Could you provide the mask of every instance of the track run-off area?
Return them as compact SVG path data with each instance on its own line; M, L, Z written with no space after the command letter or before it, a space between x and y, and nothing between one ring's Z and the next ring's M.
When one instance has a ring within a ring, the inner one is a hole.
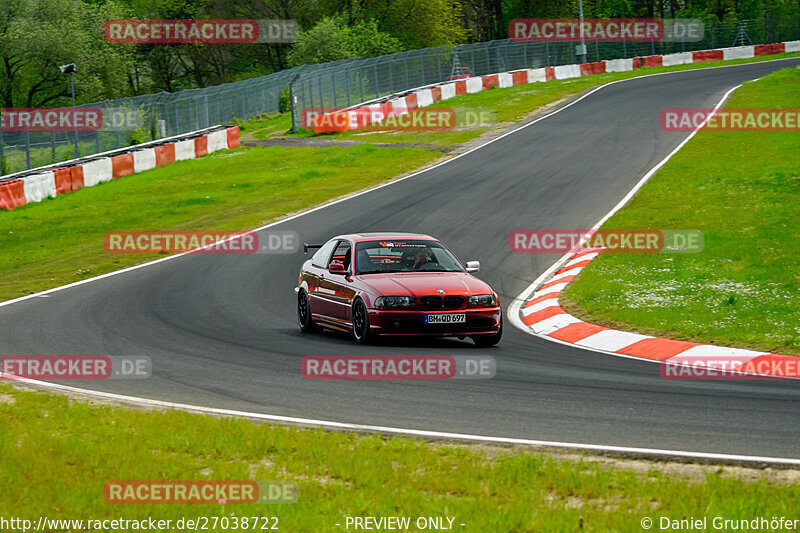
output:
M574 444L578 447L661 451L681 455L751 456L800 462L797 409L800 387L797 381L670 381L662 379L656 364L592 352L534 337L506 323L503 340L494 348L476 348L471 341L450 339L387 340L365 347L338 333L302 334L297 326L294 288L303 253L288 255L228 255L190 254L169 258L0 305L0 354L19 355L76 355L149 356L153 364L151 379L63 382L71 387L151 400L266 415L285 421L373 429L428 436L470 435L478 440ZM499 292L504 309L559 258L559 254L514 254L508 248L508 234L515 229L569 229L593 227L654 167L685 139L688 133L666 133L659 126L659 113L666 108L712 108L733 86L800 63L799 58L644 76L603 86L553 113L460 156L403 179L281 221L260 231L294 230L304 242L322 242L337 234L373 231L425 232L443 241L462 261L480 260L479 276ZM302 378L300 359L313 355L492 355L498 363L495 378L485 380L311 380Z

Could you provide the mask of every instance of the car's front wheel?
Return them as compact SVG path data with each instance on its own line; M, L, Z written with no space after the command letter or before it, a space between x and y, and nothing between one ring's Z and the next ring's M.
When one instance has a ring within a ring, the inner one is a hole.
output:
M497 332L493 334L479 335L475 335L471 337L471 338L475 344L480 347L486 347L493 346L499 343L501 339L502 335L502 319L501 317L500 327Z
M319 330L321 328L312 321L308 297L304 290L300 290L298 294L297 316L299 325L302 332L310 332Z
M352 311L353 335L356 341L361 344L367 344L371 339L369 322L369 318L366 306L362 299L356 299L353 304Z

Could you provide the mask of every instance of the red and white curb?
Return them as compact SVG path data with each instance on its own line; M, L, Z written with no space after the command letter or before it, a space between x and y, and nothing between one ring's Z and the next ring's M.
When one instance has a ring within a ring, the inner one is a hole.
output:
M734 373L798 378L798 365L800 358L766 352L704 344L664 338L617 330L584 321L571 315L560 306L558 298L568 284L601 253L602 249L587 249L572 255L570 259L522 303L519 312L521 320L534 334L595 351L635 357L668 363L686 364L695 368L730 371Z
M509 321L522 330L553 342L567 344L587 350L629 358L634 358L664 364L685 362L695 367L707 365L709 379L719 366L724 365L726 370L743 375L798 379L800 358L779 354L681 341L622 331L582 321L566 312L559 304L559 296L566 286L601 253L603 249L584 249L576 253L567 253L533 282L523 293L512 301L508 309ZM733 91L742 85L737 85L726 92L716 104L712 113L663 159L647 172L631 190L591 229L597 230L629 201L671 157L683 148L721 107Z
M9 210L33 202L39 202L48 197L54 197L124 176L148 170L181 160L193 159L223 149L233 148L240 145L238 125L230 128L221 129L175 142L165 142L155 145L150 144L145 147L134 147L124 152L115 152L111 155L98 154L97 158L86 161L80 164L45 170L16 179L0 183L0 209Z

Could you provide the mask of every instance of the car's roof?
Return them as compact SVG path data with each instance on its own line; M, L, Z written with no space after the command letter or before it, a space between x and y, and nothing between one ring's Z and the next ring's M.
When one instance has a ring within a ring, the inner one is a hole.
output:
M415 233L391 232L366 232L364 233L357 233L337 236L338 239L348 239L356 242L389 239L409 239L432 240L437 240L428 235Z

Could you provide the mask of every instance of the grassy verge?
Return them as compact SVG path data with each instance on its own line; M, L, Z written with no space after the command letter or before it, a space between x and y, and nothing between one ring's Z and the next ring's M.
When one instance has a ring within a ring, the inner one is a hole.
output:
M797 260L800 238L800 158L797 133L741 132L704 132L699 133L660 170L629 204L605 223L604 228L700 229L705 235L704 251L694 254L604 254L588 266L564 293L565 306L584 320L626 329L699 342L737 346L800 356L800 264ZM737 89L725 106L731 108L800 108L800 68L782 70Z
M153 256L105 254L102 245L104 233L113 230L245 230L348 193L384 182L438 158L440 154L422 149L395 147L374 148L370 142L404 142L447 145L469 141L498 127L508 125L548 105L610 81L655 73L715 66L722 62L665 67L532 84L463 95L442 103L457 109L493 109L498 124L445 132L352 132L332 135L327 138L359 140L368 144L351 148L327 147L274 147L220 152L195 160L184 161L27 206L0 213L0 301L80 280L148 260ZM307 138L310 132L286 133L291 125L289 115L278 115L240 123L243 133L256 138ZM796 53L723 63L732 64L800 55Z
M0 279L0 298L6 299L90 277L157 257L144 255L109 255L103 249L103 236L111 230L238 230L255 227L278 217L387 180L399 173L409 171L437 157L429 151L405 148L384 149L364 145L350 148L277 147L223 151L198 159L179 162L126 178L122 178L39 204L28 205L13 211L0 213L0 259L3 275Z
M528 450L464 446L258 424L248 421L206 417L177 412L146 412L107 406L92 406L61 395L15 390L8 382L0 386L0 516L37 520L38 516L67 519L143 518L170 519L222 516L277 516L280 531L342 531L347 516L454 517L454 531L639 531L642 518L719 516L730 519L751 519L758 516L793 517L800 494L800 486L790 482L792 472L770 478L763 472L726 468L649 464L586 457L550 456ZM299 501L283 505L202 505L108 504L103 497L104 484L111 480L278 480L298 483Z

